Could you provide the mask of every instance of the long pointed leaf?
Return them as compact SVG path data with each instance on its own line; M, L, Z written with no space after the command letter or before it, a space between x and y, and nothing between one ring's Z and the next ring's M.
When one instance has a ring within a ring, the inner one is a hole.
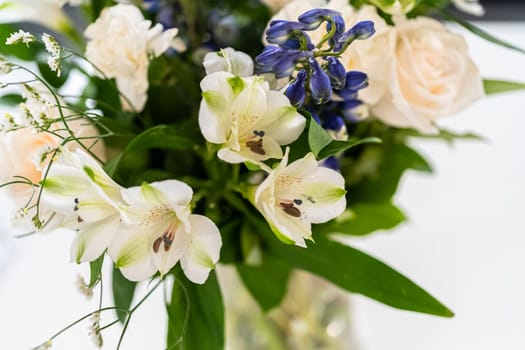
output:
M499 80L494 80L486 79L483 81L485 93L488 95L501 93L521 90L525 90L525 83Z
M129 310L132 302L135 291L136 286L136 282L130 281L124 277L118 269L114 268L112 278L112 284L114 303L116 308L123 309L121 310L117 310L117 315L120 322L124 323L127 316L127 312L121 311L124 310Z
M179 270L176 276L176 280L173 286L171 301L168 307L168 333L167 337L168 349L189 350L199 349L214 350L223 350L224 346L224 309L220 287L214 271L211 272L207 281L202 285L195 284L187 280Z
M525 54L525 50L524 49L507 42L494 36L478 27L455 16L451 13L447 11L442 11L443 16L448 19L457 23L474 34L490 42L503 47Z
M356 249L331 240L318 234L315 238L316 243L309 244L308 249L284 245L275 240L268 239L270 253L300 269L306 270L330 280L335 284L348 291L361 294L395 308L446 317L453 317L453 312L427 292L409 279L382 262Z

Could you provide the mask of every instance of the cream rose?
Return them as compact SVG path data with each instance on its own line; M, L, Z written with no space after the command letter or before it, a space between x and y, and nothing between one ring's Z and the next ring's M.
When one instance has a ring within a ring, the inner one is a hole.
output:
M376 33L370 39L354 41L342 55L341 59L347 71L354 70L364 71L368 76L370 86L360 91L359 96L370 110L370 114L390 125L401 127L413 127L423 133L434 133L438 131L433 123L436 119L456 113L483 95L482 80L477 68L469 57L466 43L461 36L448 31L444 25L433 19L422 17L412 20L396 17L396 26L390 26L378 15L375 6L364 6L357 10L352 8L346 0L295 0L283 7L272 19L296 20L299 15L308 10L317 7L330 8L341 12L348 29L359 21L370 20L374 22ZM308 33L314 42L318 41L326 31L322 26L315 31Z
M159 56L169 48L178 30L174 28L163 32L160 23L151 28L151 21L145 20L139 9L132 5L119 4L105 9L96 21L88 26L84 33L88 40L86 51L87 58L97 66L107 77L116 79L117 86L121 92L127 99L122 99L123 107L128 110L134 109L141 112L147 100L148 80L148 70L150 56Z
M24 88L22 93L25 98L25 102L19 112L13 118L17 124L26 126L13 131L0 132L0 158L2 162L0 169L0 184L20 180L24 178L35 184L39 183L42 179L53 151L63 140L49 132L39 132L31 126L33 122L39 124L44 120L56 120L60 118L60 113L52 96L42 84L36 84L32 86ZM89 120L82 118L71 119L70 112L66 107L61 110L65 115L68 127L77 138L81 139L82 144L101 160L105 160L105 150L104 143L96 137L100 134L95 126ZM30 207L36 203L35 188L28 184L14 184L0 188L11 201L15 208ZM57 122L50 127L50 131L54 132L63 137L70 136L62 122ZM33 209L26 213L22 211L20 223L24 226L29 226L31 217L35 214ZM77 142L69 142L65 146L72 151L82 146ZM28 113L41 119L27 118L27 113ZM42 218L50 216L42 209Z
M386 123L398 127L412 127L423 133L435 133L439 130L434 125L434 120L456 113L483 95L483 85L478 69L469 56L466 42L460 35L452 33L441 23L430 18L420 17L414 20L398 19L394 27L385 27L368 41L356 43L345 56L346 68L362 70L368 74L370 81L370 87L361 92L360 96L366 104L370 106L372 115Z

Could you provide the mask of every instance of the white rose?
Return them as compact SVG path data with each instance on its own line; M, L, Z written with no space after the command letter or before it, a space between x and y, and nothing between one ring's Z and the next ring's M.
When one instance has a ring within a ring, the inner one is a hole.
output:
M368 74L371 86L360 93L360 97L371 107L371 114L388 124L399 127L412 127L423 133L434 133L438 131L433 122L439 118L451 115L459 111L483 95L482 79L477 68L468 55L468 50L465 40L459 35L449 32L443 24L430 18L420 17L413 20L399 19L394 27L382 27L371 39L353 44L346 58L346 68L361 70Z
M88 26L84 34L88 39L86 50L86 56L92 62L109 78L115 78L119 91L130 101L122 100L123 107L128 110L132 109L129 102L136 111L142 111L147 99L149 56L159 56L170 47L178 30L174 28L163 32L160 23L151 28L151 21L145 20L140 10L132 5L119 4L105 9L97 20Z

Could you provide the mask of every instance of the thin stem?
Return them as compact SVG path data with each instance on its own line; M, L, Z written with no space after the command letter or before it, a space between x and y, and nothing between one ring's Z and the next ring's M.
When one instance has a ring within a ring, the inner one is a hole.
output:
M133 308L128 311L127 312L127 316L117 345L116 350L119 350L125 334L127 330L130 321L133 314L142 304L158 287L164 281L160 280L159 280L155 286L136 304Z
M110 310L119 310L124 312L128 312L128 310L124 310L120 308L114 307L105 307L89 313L85 315L73 322L50 337L47 341L36 347L31 350L35 350L37 349L42 345L47 343L48 342L53 340L74 326L78 324L84 320L98 313Z

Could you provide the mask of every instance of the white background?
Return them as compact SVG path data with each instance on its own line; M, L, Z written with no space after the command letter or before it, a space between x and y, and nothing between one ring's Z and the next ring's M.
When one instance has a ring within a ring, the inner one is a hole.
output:
M396 201L412 219L397 230L378 234L364 239L353 239L352 243L395 267L414 280L454 310L456 317L450 320L395 310L360 296L352 296L353 329L362 350L451 350L525 349L525 196L525 138L525 92L486 98L454 118L440 124L456 131L471 131L486 137L487 142L463 141L451 147L438 142L418 141L413 145L431 161L437 173L431 176L411 173L404 177ZM68 262L70 237L60 234L17 240L0 230L0 349L27 349L38 344L73 320L96 308L96 297L89 301L76 290L75 282L78 272L87 277L87 269ZM121 349L162 349L164 343L165 319L161 293L157 293L135 315ZM465 33L473 56L485 77L525 81L525 56L495 46ZM83 322L56 340L52 349L94 349L87 336L87 323ZM525 24L485 24L486 29L525 48ZM114 349L119 330L116 326L105 333L105 349ZM112 304L109 289L105 293L106 305ZM114 317L109 312L103 319L109 322ZM142 295L148 286L143 286L138 294Z

